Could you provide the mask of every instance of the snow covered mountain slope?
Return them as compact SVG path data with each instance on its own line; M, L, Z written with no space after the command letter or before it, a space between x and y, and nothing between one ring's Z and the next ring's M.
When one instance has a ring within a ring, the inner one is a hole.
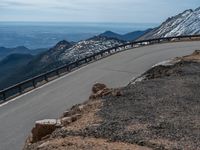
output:
M69 63L85 57L106 49L109 48L119 45L123 44L124 42L120 40L112 38L109 38L100 36L96 36L89 39L75 43L71 43L66 41L62 41L48 51L40 55L34 59L31 63L33 66L33 63L35 67L35 65L38 66L33 68L45 68L47 67L52 69L61 65Z
M60 61L67 61L65 60L75 61L82 58L86 57L106 49L114 47L122 44L125 43L124 41L113 38L111 38L100 36L96 36L94 37L84 41L81 41L76 44L70 48L65 50L59 57Z
M176 36L185 35L191 35L200 34L200 7L194 10L187 10L173 17L169 18L164 22L157 28L154 29L143 36L139 38L139 40L155 38L166 37Z
M56 68L69 63L73 62L77 60L93 54L112 47L123 44L125 42L117 39L98 36L94 37L87 40L81 41L77 43L73 43L65 41L62 41L57 44L52 48L45 52L33 58L31 62L21 70L14 76L20 76L17 74L23 74L23 80L37 75Z

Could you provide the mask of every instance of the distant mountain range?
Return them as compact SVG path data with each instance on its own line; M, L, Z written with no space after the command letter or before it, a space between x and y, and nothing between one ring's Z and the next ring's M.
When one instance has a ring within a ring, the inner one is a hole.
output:
M20 47L10 48L0 47L0 60L12 54L27 54L36 55L47 50L48 49L39 49L31 50L23 46L18 46Z
M175 16L169 18L158 27L140 37L138 40L149 39L154 38L167 37L185 35L191 35L200 34L200 7L192 11L191 9L190 9L183 12Z
M125 34L122 35L122 34L115 33L111 31L107 31L99 35L101 36L113 38L116 38L120 40L129 41L133 41L137 39L143 35L151 31L153 29L149 29L142 31L138 31L132 32Z

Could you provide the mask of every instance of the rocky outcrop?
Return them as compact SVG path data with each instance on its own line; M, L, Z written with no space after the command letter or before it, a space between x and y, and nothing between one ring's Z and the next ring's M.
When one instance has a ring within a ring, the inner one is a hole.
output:
M190 55L185 56L181 57L176 58L181 61L189 61L196 62L200 62L200 50L196 50Z
M90 99L93 99L100 98L104 96L109 95L111 92L112 94L112 89L107 88L107 86L105 84L98 83L94 84L94 86L92 88L92 95L91 93Z
M29 139L31 140L29 142L33 143L37 142L41 140L46 136L50 134L54 131L55 131L56 128L60 128L61 127L61 123L60 120L54 119L46 119L44 120L36 121L35 126L32 130L32 133Z
M97 82L94 86L93 84L92 91L94 94L95 94L100 91L108 87L104 84L98 83Z

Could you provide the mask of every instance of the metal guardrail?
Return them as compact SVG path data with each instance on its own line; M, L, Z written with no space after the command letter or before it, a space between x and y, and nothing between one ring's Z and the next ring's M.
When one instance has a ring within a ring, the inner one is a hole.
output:
M75 69L80 67L81 66L89 63L96 60L103 58L128 49L142 47L140 46L145 46L154 44L170 42L175 42L189 40L200 40L200 35L194 35L190 36L181 36L173 37L161 38L138 41L135 41L104 50L87 57L76 61L66 65L60 67L45 73L39 75L32 78L19 83L0 91L0 103L6 102L7 101L13 98L23 94L40 86L52 80L70 72Z

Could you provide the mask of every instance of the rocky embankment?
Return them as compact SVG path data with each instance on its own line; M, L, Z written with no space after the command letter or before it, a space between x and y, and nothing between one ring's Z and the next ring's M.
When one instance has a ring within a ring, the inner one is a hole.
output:
M57 119L37 121L32 133L26 142L24 150L48 150L57 149L61 150L70 149L77 150L82 149L86 150L91 149L107 149L111 150L122 149L138 150L159 149L175 149L198 150L200 146L200 71L200 51L196 51L192 54L187 56L177 58L155 66L142 75L140 78L133 81L127 86L119 89L110 89L102 84L95 84L92 90L92 94L89 100L82 104L73 106L70 110L66 111L60 119Z

